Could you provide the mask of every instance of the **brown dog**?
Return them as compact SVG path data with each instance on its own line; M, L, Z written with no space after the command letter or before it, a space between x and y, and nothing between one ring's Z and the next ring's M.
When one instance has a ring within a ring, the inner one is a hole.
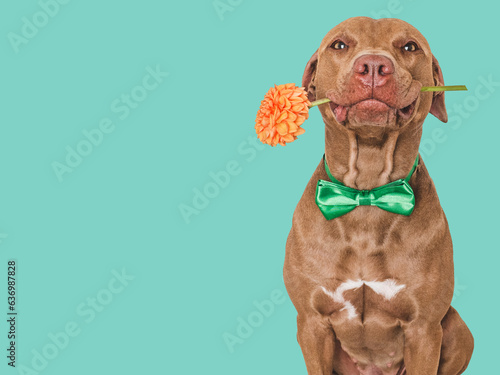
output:
M454 279L452 243L447 223L432 181L421 158L409 182L415 194L415 208L409 216L389 212L374 206L360 206L345 215L327 221L314 201L317 180L329 180L322 160L313 174L294 213L292 227L287 241L284 276L287 291L298 313L298 338L309 375L401 375L458 375L466 369L473 350L473 337L458 313L451 306ZM344 21L329 32L306 66L303 82L311 100L329 97L333 102L319 106L326 127L325 152L327 164L334 178L351 188L368 190L408 176L417 157L423 122L429 112L445 123L447 119L443 93L419 92L422 86L444 85L441 70L424 37L412 26L401 20L358 17Z

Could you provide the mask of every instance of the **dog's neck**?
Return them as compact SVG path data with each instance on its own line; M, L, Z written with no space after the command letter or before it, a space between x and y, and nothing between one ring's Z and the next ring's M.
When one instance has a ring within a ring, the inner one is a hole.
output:
M378 139L370 138L362 138L353 131L348 129L340 129L330 126L326 126L325 139L325 147L326 161L333 176L347 186L357 189L369 190L407 176L417 156L422 130L421 126L415 130L407 130L403 132L393 131L385 134L383 138Z

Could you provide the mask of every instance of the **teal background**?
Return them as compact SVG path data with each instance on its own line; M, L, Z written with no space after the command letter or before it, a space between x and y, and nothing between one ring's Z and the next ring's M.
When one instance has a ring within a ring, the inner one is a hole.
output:
M265 92L274 84L300 82L304 66L328 30L346 18L359 15L402 18L419 29L429 42L440 63L447 84L466 84L470 91L445 94L451 122L443 125L431 115L425 121L422 152L448 219L454 243L457 288L453 303L474 334L476 346L467 374L491 372L497 352L498 323L498 200L485 195L495 194L499 181L493 156L498 150L498 87L493 87L487 98L478 99L474 91L489 77L499 83L496 31L499 6L491 2L413 1L254 1L222 0L229 9L220 18L211 1L89 1L64 4L17 53L8 38L10 32L20 34L24 16L30 19L43 8L37 1L3 2L0 6L0 108L0 280L6 280L7 259L17 260L17 364L26 368L10 369L3 354L0 363L1 374L258 374L306 374L304 363L296 338L296 313L285 291L282 276L285 245L294 208L324 151L324 126L318 111L314 109L298 142L280 148L253 146L255 114ZM107 117L115 127L60 183L51 164L65 161L67 145L74 148L85 138L81 131L95 129ZM202 189L231 161L237 161L239 173L197 214L185 221L178 207L192 204L195 189ZM148 67L170 73L124 120L111 110L111 103L141 84ZM284 294L257 328L230 351L222 336L226 333L236 335L237 323L257 310L253 302L268 299L275 290ZM7 283L0 281L0 333L2 354L7 352ZM109 303L87 324L77 308L98 295ZM54 353L49 335L61 332L73 321L81 331ZM134 278L115 295L105 291L115 272L123 272ZM462 202L467 188L478 182L485 201ZM53 357L41 371L33 371L32 361L45 347ZM470 110L460 115L453 106L466 104ZM443 129L436 142L433 130Z

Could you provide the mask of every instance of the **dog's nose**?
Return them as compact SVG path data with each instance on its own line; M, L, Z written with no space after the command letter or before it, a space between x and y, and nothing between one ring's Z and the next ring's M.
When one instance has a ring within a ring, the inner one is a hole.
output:
M380 55L369 54L361 56L354 61L353 69L355 77L365 85L373 87L385 85L392 77L394 70L394 64L390 59L384 56Z

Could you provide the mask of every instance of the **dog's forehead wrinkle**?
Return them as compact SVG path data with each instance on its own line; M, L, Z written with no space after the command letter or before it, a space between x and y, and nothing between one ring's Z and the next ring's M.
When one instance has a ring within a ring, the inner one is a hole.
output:
M414 27L410 24L400 19L374 19L367 17L354 17L346 20L330 30L324 40L332 42L331 38L347 39L350 41L359 41L357 35L364 35L363 41L369 45L373 46L386 45L391 45L397 42L401 43L405 41L413 40L429 49L427 41L423 35Z
M421 34L417 34L412 32L410 32L407 30L403 30L398 33L394 33L392 36L392 39L391 39L393 43L404 43L409 41L422 42L423 39L425 39Z

